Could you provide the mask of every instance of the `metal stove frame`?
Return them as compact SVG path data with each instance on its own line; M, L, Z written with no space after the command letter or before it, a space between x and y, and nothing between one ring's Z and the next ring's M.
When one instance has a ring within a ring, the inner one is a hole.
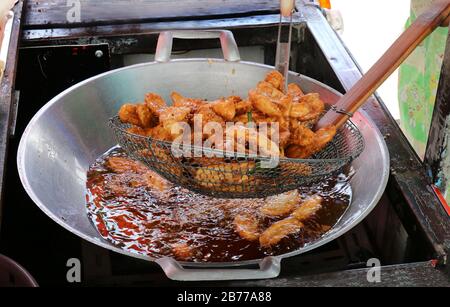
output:
M337 259L345 259L346 266L335 266L336 272L321 273L316 270L308 271L299 259L284 264L281 276L274 280L219 282L212 285L235 286L383 286L450 286L450 267L448 256L450 252L450 219L433 184L441 177L442 153L447 146L448 128L444 119L450 114L450 96L447 90L450 83L449 65L450 61L450 43L448 43L441 80L425 163L418 157L379 97L374 94L363 107L377 125L384 136L391 155L391 172L388 187L380 204L371 216L353 231L337 243L340 247L334 250ZM19 97L15 82L17 62L26 48L67 45L90 45L107 44L112 57L111 67L121 66L120 55L131 53L154 52L157 35L161 30L191 28L201 29L224 28L234 31L239 46L265 45L265 61L273 64L278 16L273 13L218 16L211 18L195 18L187 20L139 20L94 24L52 24L51 19L40 25L29 24L37 10L32 7L46 1L28 1L20 0L14 9L15 14L4 79L0 85L0 186L3 192L0 198L0 205L5 213L3 220L7 219L8 206L13 206L8 197L6 170L8 155L13 156L15 152L9 148L10 137L14 137ZM361 76L361 70L349 51L329 25L320 8L312 2L305 0L297 0L298 13L293 17L296 24L293 36L293 70L315 78L343 92L351 87ZM152 285L179 285L160 277L162 273L113 275L111 263L117 256L82 242L84 259L88 264L84 275L92 284L137 283L143 282ZM344 257L345 251L359 250L342 246L357 241L358 236L363 236L364 248L371 250L363 259L381 253L392 265L382 267L382 282L378 284L369 284L366 278L369 268L349 254ZM8 252L9 241L14 240L3 233L2 240L7 244L0 244L1 252ZM194 46L200 49L217 47L217 42L205 41ZM179 41L174 47L179 50L192 49L188 41ZM399 253L394 247L396 235L405 244ZM374 250L381 244L391 246L379 251ZM327 251L325 258L334 254ZM304 255L303 262L310 256ZM322 66L330 69L316 69ZM152 276L159 282L152 282Z

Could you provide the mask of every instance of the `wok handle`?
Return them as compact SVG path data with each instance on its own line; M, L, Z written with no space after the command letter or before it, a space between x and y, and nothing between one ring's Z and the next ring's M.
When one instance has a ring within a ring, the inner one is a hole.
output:
M394 43L386 52L362 78L337 102L334 108L326 113L320 120L315 128L316 130L330 125L334 125L339 128L344 125L350 116L359 109L376 90L400 65L426 37L434 31L437 27L443 23L450 14L450 0L439 0L432 3L428 10L417 18L417 19Z
M233 280L268 279L277 277L280 273L280 265L281 259L277 257L266 257L259 263L260 269L236 269L232 268L228 269L212 268L185 268L178 262L172 258L165 257L155 260L161 267L169 279L179 281L198 281Z
M178 31L169 31L161 32L158 41L155 57L155 61L160 62L166 62L170 61L171 57L173 42L173 38L184 39L220 39L224 58L226 61L235 62L240 61L240 53L233 34L231 31L223 30L182 30Z

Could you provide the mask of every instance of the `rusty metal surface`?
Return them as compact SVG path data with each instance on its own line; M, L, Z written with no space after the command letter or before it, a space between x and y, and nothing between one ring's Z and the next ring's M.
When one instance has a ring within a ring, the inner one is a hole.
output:
M80 6L70 6L66 0L38 0L36 1L29 1L26 6L27 8L27 17L25 21L25 27L30 28L48 28L50 23L52 27L59 26L72 27L78 24L91 25L126 23L136 23L145 21L166 20L172 20L206 18L210 19L212 16L243 15L257 15L273 13L279 11L279 0L189 0L175 1L153 0L142 0L138 2L132 2L130 6L130 0L80 0ZM79 12L79 19L75 18L77 9Z
M143 53L153 53L156 46L157 35L162 31L174 29L182 30L187 29L232 29L240 46L276 44L279 15L256 15L258 16L224 18L209 20L198 20L166 22L159 22L135 24L107 25L93 27L61 28L35 29L24 29L22 42L23 46L59 45L64 44L88 44L109 43L112 54ZM212 48L217 47L217 42L206 40L195 44L189 44L189 42L179 42L183 46L179 49ZM299 31L305 24L300 14L296 14L294 18L295 29L294 38L299 37Z
M233 19L222 19L217 23L210 20L206 21L168 23L164 23L133 25L107 26L92 28L58 29L48 30L23 30L22 46L26 47L56 45L73 45L100 44L104 43L109 44L112 55L118 55L134 53L154 53L156 46L157 38L160 31L172 29L215 29L219 28L232 30L236 37L239 46L249 46L275 44L278 30L277 22L275 17L265 18L253 17ZM186 50L215 48L219 47L217 41L213 40L203 40L194 44L189 41L177 40L174 46L175 50ZM305 23L299 18L295 22L295 30L293 34L293 40L299 41L301 29L305 27Z
M4 173L5 175L5 168L9 136L10 124L12 120L11 113L11 109L13 102L13 94L16 72L18 45L21 31L21 20L23 4L23 1L19 1L14 8L15 17L14 18L12 32L6 64L3 78L0 84L0 227L1 225L2 204Z
M446 48L447 52L445 53L436 97L436 101L433 114L424 162L429 176L434 184L444 193L448 189L450 181L450 161L449 148L450 110L450 35L447 40ZM448 207L449 212L450 208Z

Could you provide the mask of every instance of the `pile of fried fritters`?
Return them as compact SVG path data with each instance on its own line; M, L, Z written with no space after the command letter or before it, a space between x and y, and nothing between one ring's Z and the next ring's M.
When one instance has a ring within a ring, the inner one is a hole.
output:
M250 90L247 99L233 96L212 101L184 97L176 92L171 93L172 105L168 106L161 96L154 93L147 94L144 103L123 105L119 112L119 117L122 122L132 125L128 132L164 141L174 141L179 135L173 127L181 122L187 123L193 127L193 119L196 114L202 115L203 126L210 122L217 122L225 128L227 122L242 123L242 129L245 129L247 136L255 136L260 143L265 138L258 134L257 128L249 128L244 125L251 121L258 124L263 123L279 123L279 144L271 144L270 151L277 151L280 157L295 158L307 158L324 148L334 137L337 129L333 126L326 127L315 132L311 129L325 111L325 105L317 93L304 94L302 90L298 85L293 83L288 85L287 92L283 92L282 88L285 81L282 75L276 71L272 71L255 88ZM211 136L203 132L202 139L206 140Z

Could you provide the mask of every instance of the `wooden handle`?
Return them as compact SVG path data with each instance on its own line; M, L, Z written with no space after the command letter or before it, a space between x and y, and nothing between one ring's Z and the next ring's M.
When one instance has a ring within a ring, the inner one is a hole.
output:
M284 17L289 17L291 16L295 6L295 0L280 0L280 7L281 15Z
M362 78L336 103L334 110L329 110L320 120L315 128L316 130L327 126L334 125L339 128L345 124L349 116L341 113L353 113L357 111L376 90L401 64L425 38L435 30L439 25L445 21L450 14L450 0L439 0L434 2L426 12L418 17L416 21L402 34L386 52Z

